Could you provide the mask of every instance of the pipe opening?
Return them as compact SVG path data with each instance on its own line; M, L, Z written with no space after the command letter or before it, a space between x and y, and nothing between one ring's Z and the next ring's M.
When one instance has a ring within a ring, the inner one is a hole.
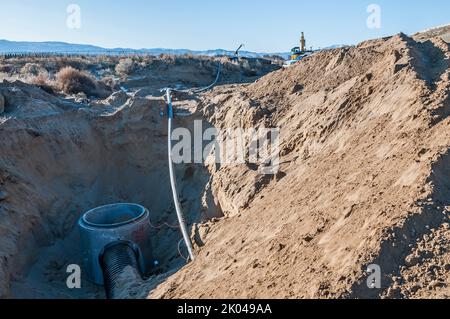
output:
M140 219L144 216L146 212L145 208L139 205L135 204L115 204L111 205L106 205L92 210L86 213L82 218L83 222L88 225L92 227L99 228L114 228L126 225L131 224Z
M148 210L142 206L135 204L120 203L102 206L91 210L82 216L79 222L80 240L83 257L83 268L87 279L93 283L100 285L110 286L104 279L108 277L111 281L110 275L105 277L105 272L112 269L115 277L120 275L119 270L127 266L137 267L142 274L148 274L152 271L153 255L153 250L151 238L152 234L150 224L150 214ZM127 255L122 258L122 253L117 255L113 253L111 259L110 251L117 251L117 244L128 245L134 253L136 258L131 258ZM104 267L105 260L110 262ZM115 265L114 262L115 259L119 264ZM124 265L120 263L126 261Z

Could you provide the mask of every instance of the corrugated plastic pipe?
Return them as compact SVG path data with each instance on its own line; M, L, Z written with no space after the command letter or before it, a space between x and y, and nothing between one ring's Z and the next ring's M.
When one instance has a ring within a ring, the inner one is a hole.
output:
M142 273L140 270L137 253L131 242L122 241L118 241L107 246L101 258L101 265L103 272L106 295L108 299L118 299L122 290L124 281L137 280L142 279Z

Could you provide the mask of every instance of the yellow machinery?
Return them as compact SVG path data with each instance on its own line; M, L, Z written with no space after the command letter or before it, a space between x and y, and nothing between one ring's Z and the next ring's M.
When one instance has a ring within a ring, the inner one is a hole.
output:
M301 46L299 47L294 47L291 51L291 60L297 60L303 56L306 52L306 40L304 34L304 32L301 33L301 38L300 42Z
M287 68L296 64L304 58L314 53L316 51L310 50L306 50L306 42L304 32L302 32L301 35L300 43L300 47L294 47L291 51L290 60L284 62L283 67Z

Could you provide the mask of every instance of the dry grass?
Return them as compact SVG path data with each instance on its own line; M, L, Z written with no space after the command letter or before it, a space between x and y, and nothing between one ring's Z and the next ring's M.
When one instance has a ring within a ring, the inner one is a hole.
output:
M195 56L191 54L177 55L162 54L158 56L146 55L111 56L104 55L94 56L48 56L0 57L0 81L5 80L12 82L17 80L35 85L50 93L59 94L74 94L83 93L92 98L97 97L101 98L109 96L112 92L120 89L119 82L128 80L130 76L144 76L174 67L188 66L206 73L216 74L218 62L222 61L222 69L224 81L230 81L226 74L236 74L240 72L245 76L256 76L261 66L257 61L248 61L243 59L238 63L232 63L229 57L223 56L219 57Z
M20 72L21 74L26 76L29 75L33 76L37 76L40 74L45 73L48 71L46 69L39 64L35 63L27 63L21 68Z
M176 56L168 54L161 54L160 56L159 54L159 59L165 61L169 64L174 64L177 58Z
M9 74L14 72L16 68L15 69L14 65L10 64L5 64L7 65L0 65L0 73L5 73Z
M88 96L98 96L97 84L94 78L89 74L83 71L81 71L70 66L68 66L61 69L56 75L56 83L59 89L60 90L67 94L71 94L84 93Z
M53 94L55 94L55 86L56 88L55 82L50 79L48 72L42 72L37 75L30 78L27 82L29 83L37 86L48 93Z

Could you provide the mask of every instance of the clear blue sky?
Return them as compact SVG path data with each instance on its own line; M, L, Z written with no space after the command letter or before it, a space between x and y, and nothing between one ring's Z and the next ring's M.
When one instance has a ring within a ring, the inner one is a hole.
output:
M424 0L420 1L404 0L277 0L136 0L2 0L0 12L0 39L38 41L62 41L75 43L92 44L108 47L152 48L156 47L175 48L185 48L198 50L219 48L234 49L241 43L245 43L245 49L250 51L267 52L289 51L297 43L301 30L307 34L308 46L323 47L334 44L354 44L363 40L402 32L411 33L437 25L450 24L450 0ZM66 9L70 3L78 4L81 9L81 29L69 29L66 25L67 16ZM381 7L381 29L371 29L367 27L366 21L369 15L366 8L373 2Z

